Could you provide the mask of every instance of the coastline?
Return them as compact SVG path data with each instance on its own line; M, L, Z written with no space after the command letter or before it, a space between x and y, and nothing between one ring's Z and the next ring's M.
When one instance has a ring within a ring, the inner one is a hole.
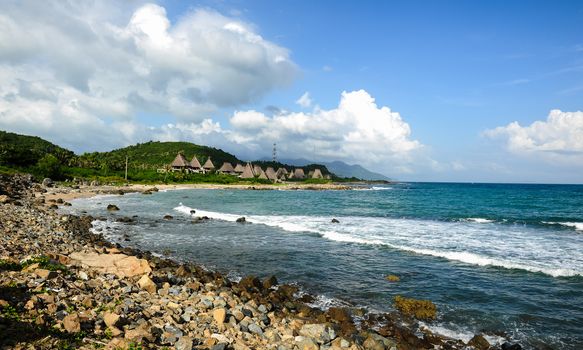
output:
M139 343L146 348L215 349L414 349L441 347L447 349L460 349L468 346L462 342L428 333L420 334L410 326L415 321L397 313L376 315L346 308L332 308L326 311L313 308L307 305L314 298L309 295L295 298L296 286L277 286L276 278L265 276L264 281L250 275L237 283L230 281L222 274L205 270L194 264L182 265L170 260L157 257L151 253L115 245L88 231L94 218L62 215L46 207L39 199L44 197L46 205L60 198L64 201L101 194L113 194L121 188L82 189L78 192L59 188L46 190L40 186L29 184L36 192L22 188L7 196L12 200L0 207L7 223L2 225L5 232L1 258L16 264L35 256L50 256L50 263L62 264L66 270L45 275L38 266L17 271L1 271L1 285L16 282L17 289L26 291L27 298L7 300L5 293L0 295L1 303L21 313L18 327L25 327L24 323L58 330L57 335L39 339L17 341L8 337L5 341L16 341L13 348L22 348L34 343L35 348L53 348L57 344L68 342L83 349L104 346L112 348L127 348ZM114 256L134 261L130 270L138 273L128 276L100 270ZM235 188L231 186L160 186L162 190L189 188ZM151 186L138 185L123 188L125 192L146 192ZM23 224L29 228L31 223L38 232L23 229ZM364 320L359 324L353 322L356 315ZM95 259L84 260L82 253ZM103 303L90 303L87 298ZM86 298L79 298L79 289ZM474 345L481 339L477 336ZM30 244L36 238L36 245Z

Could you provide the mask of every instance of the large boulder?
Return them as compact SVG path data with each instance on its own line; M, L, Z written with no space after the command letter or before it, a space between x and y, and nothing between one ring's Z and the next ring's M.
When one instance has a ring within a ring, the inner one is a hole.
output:
M42 186L47 187L52 187L54 183L53 182L50 178L44 178L42 182Z
M147 260L143 259L139 259L133 256L129 256L124 254L110 254L88 253L77 252L69 255L69 257L75 264L88 266L88 267L93 268L103 273L112 273L119 277L131 277L146 274L152 272Z
M145 290L151 294L155 294L157 289L156 285L155 284L148 276L149 275L143 275L137 283L140 288Z
M300 335L306 337L314 339L318 344L324 344L329 342L336 338L336 334L334 330L330 327L324 324L307 324L303 325L299 332Z

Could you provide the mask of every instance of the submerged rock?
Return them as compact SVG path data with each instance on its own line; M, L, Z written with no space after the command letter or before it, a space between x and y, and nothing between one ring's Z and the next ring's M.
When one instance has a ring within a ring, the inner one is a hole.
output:
M163 219L168 220L172 220L173 218L173 216L169 215L165 215L163 218Z
M235 220L237 221L235 222L240 223L245 223L246 221L245 217L241 217Z
M384 278L388 281L391 282L396 282L400 281L400 277L390 274L392 275L388 275Z
M475 335L468 343L469 346L473 346L475 349L480 350L486 350L490 348L490 345L488 341L481 335Z
M521 350L522 348L520 344L516 343L514 343L506 342L502 344L501 347L502 350Z
M331 223L340 223L340 221L335 218L334 217L331 221Z
M109 204L107 207L107 210L110 211L118 211L120 210L119 207L113 204Z
M420 320L430 320L435 318L437 310L435 304L428 300L419 300L410 298L406 298L401 296L396 296L394 299L395 306L401 313L405 315L414 317Z

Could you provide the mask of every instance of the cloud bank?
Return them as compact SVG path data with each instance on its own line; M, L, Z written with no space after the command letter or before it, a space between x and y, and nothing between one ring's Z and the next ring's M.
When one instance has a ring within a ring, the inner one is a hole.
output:
M485 136L495 139L502 139L505 143L505 147L510 152L522 156L533 156L552 161L567 162L577 161L582 163L583 159L583 112L579 111L575 112L564 112L560 110L552 110L545 121L536 121L528 126L522 126L517 122L513 122L507 125L484 131Z
M137 125L136 118L141 114L173 116L180 123L200 123L221 108L238 106L258 99L274 89L288 85L296 77L298 70L287 49L262 38L252 24L208 10L193 10L171 24L163 7L153 4L145 4L135 8L127 8L128 4L103 2L18 1L0 3L0 128L48 137L69 146L87 143L85 149L107 144L129 143L136 140L131 139L143 126Z

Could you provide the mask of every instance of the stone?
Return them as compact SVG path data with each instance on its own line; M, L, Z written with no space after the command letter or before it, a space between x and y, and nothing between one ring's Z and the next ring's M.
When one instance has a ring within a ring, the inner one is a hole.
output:
M245 277L239 282L239 286L244 289L250 290L253 289L261 290L263 286L261 282L257 277L250 275Z
M245 217L241 217L235 220L237 221L235 222L240 223L245 223L246 221Z
M113 254L83 253L79 252L70 254L69 256L75 263L88 266L97 270L103 273L111 273L121 278L126 277L131 277L146 274L152 271L146 259L139 259L133 256L129 256L124 254Z
M340 223L340 221L338 219L334 218L331 220L331 223Z
M136 342L140 343L145 337L146 339L151 338L151 334L147 330L142 327L136 327L138 328L130 329L126 330L125 333L124 338L129 340L135 343Z
M53 182L50 178L44 178L42 182L42 186L45 187L52 187L54 183Z
M476 349L479 350L486 350L490 348L490 345L488 341L481 335L475 335L468 343L467 345L472 346Z
M263 335L263 331L262 328L257 325L253 323L249 324L248 327L249 332L250 332L254 334L261 335L259 336Z
M521 350L522 348L520 344L516 343L514 343L506 342L502 344L501 347L502 350Z
M44 269L38 269L34 270L34 272L38 277L43 279L46 280L55 278L58 275L57 272Z
M120 210L119 207L113 204L109 204L107 207L107 210L110 211L118 211Z
M211 350L226 350L226 344L224 343L220 343L213 345L211 348Z
M10 197L6 195L0 195L0 203L2 204L6 204L11 202L12 201Z
M173 218L173 216L169 215L164 215L163 219L166 220L172 220Z
M300 336L295 338L296 344L299 350L319 350L320 348L316 341L315 340L308 337Z
M175 344L175 349L178 350L192 350L193 346L193 339L187 336L182 336Z
M196 213L196 210L192 209L191 211L190 209L190 214L193 215Z
M145 290L151 294L155 294L157 289L156 285L155 284L148 276L149 275L143 275L137 283L140 288Z
M222 324L225 322L226 314L226 310L223 308L218 308L220 309L215 309L213 312L213 316L217 324Z
M78 273L78 277L82 280L87 281L89 278L86 272L82 271L79 271Z
M81 329L80 324L79 317L77 313L73 313L71 314L66 316L63 320L63 326L65 330L69 333L76 333L80 332Z
M303 325L299 332L300 335L306 337L313 339L320 344L324 344L329 342L336 337L335 332L329 327L323 324L307 324Z
M264 289L269 289L275 286L277 286L278 282L276 277L274 275L267 277L262 284Z
M109 327L113 327L116 326L116 325L120 319L120 315L117 314L112 312L106 311L103 316L104 323Z
M338 322L339 323L348 322L352 321L349 311L347 308L335 307L330 307L328 311L328 316L333 320Z

